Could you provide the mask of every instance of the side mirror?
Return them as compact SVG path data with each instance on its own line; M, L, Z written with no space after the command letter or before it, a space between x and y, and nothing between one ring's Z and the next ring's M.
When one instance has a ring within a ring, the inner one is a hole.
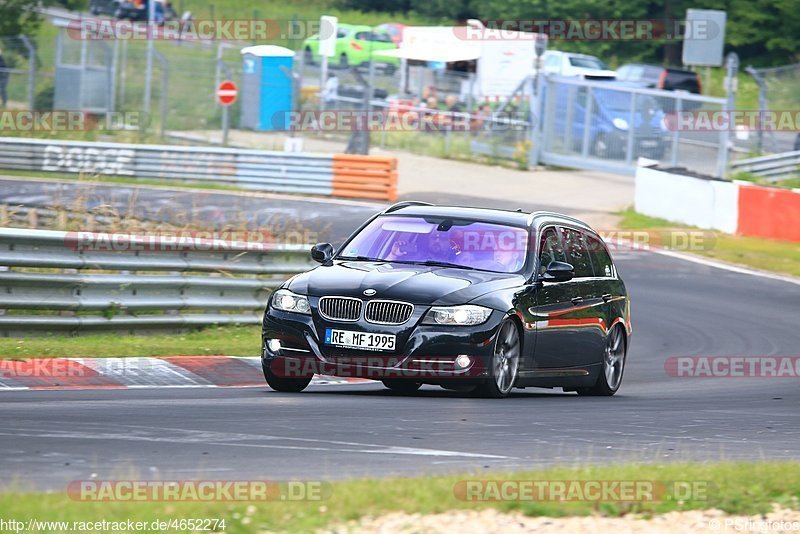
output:
M565 282L571 280L574 276L574 266L568 263L556 261L552 261L548 266L544 274L542 275L541 280L551 282Z
M329 262L332 258L334 254L334 250L333 246L329 243L319 243L311 247L311 255L312 259L320 263L325 263Z

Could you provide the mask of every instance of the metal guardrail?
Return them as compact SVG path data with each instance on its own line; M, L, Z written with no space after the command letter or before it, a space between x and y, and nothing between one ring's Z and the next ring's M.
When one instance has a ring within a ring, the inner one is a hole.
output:
M322 155L233 148L129 144L14 138L0 138L0 169L53 172L98 174L136 178L214 183L255 190L339 196L394 201L396 197L397 172L395 158L364 156L352 156L344 154Z
M732 171L737 172L747 172L754 175L764 177L773 182L778 181L784 178L796 176L800 171L800 151L790 151L781 153L739 160L732 162L731 167Z
M162 328L185 328L214 324L258 324L268 294L291 275L311 268L308 245L279 245L183 237L63 232L0 228L0 336L4 337L35 332L77 332L100 329L133 331Z

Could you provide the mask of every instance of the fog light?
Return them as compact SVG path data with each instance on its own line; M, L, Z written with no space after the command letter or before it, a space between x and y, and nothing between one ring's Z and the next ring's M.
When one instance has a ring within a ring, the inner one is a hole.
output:
M267 342L267 346L270 352L274 353L278 353L281 349L281 345L280 340L276 339L269 339Z
M469 356L465 355L460 355L456 357L455 361L455 365L460 368L463 369L467 368L471 363L471 359Z

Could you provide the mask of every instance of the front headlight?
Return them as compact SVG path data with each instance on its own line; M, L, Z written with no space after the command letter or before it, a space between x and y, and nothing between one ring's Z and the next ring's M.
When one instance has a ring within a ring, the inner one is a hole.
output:
M285 289L281 289L276 291L272 299L272 307L275 309L288 312L292 312L304 314L310 314L310 306L307 297L297 294Z
M472 305L460 305L462 306L444 307L434 306L428 312L423 320L422 324L457 325L476 325L484 323L492 313L491 309L480 306Z
M629 125L628 126L628 122L624 119L617 117L619 118L614 118L612 122L615 127L621 130L627 130Z

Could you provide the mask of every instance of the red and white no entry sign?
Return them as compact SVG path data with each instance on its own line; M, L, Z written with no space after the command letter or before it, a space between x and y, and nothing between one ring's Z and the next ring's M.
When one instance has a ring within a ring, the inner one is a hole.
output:
M220 84L216 92L219 103L224 106L232 105L236 100L238 93L237 85L234 82L225 80Z

